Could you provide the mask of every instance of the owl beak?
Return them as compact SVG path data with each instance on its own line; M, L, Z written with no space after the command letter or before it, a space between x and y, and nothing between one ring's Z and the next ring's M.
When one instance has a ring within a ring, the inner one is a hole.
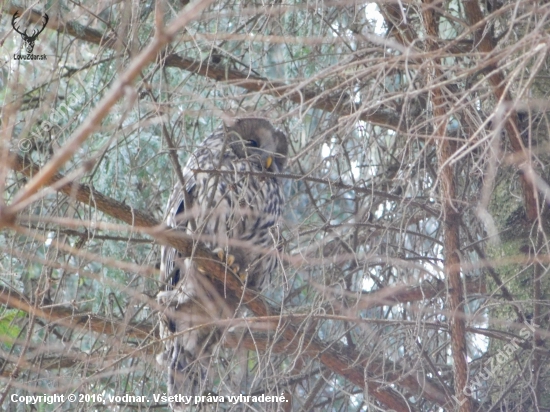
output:
M272 156L268 156L265 161L265 165L266 169L269 169L271 166L273 162L273 158Z

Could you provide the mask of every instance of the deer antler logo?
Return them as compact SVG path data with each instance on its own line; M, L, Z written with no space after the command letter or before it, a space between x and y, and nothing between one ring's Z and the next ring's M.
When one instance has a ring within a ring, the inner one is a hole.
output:
M12 25L15 31L21 35L23 40L25 43L25 47L28 54L32 54L34 47L35 42L39 34L43 31L49 20L48 14L44 13L43 17L44 21L41 29L34 29L32 35L27 35L26 30L23 32L20 31L16 25L16 20L18 16L18 12L17 10L13 16Z

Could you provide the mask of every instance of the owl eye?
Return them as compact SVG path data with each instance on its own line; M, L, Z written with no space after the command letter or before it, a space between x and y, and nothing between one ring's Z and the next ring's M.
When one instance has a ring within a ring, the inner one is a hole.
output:
M247 143L247 145L251 147L256 147L254 148L258 147L258 142L254 140L248 140Z

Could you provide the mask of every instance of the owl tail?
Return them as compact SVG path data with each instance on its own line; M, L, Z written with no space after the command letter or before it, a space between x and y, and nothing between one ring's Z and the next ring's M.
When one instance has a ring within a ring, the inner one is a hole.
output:
M214 319L219 318L220 313L212 303L216 301L209 292L208 294L195 282L193 276L185 279L184 288L159 293L157 299L165 308L161 315L160 335L164 340L165 350L157 359L167 370L168 377L167 386L169 396L173 396L174 401L169 404L174 411L197 410L194 402L195 396L204 395L212 391L212 383L209 377L215 364L215 352L221 338L221 329L210 324ZM191 405L185 405L181 399L192 396Z
M216 332L198 329L173 338L172 343L168 345L159 362L163 363L167 368L168 379L167 383L168 395L173 397L174 401L170 403L171 410L178 411L194 410L197 406L194 402L195 396L204 395L212 391L211 383L208 378L209 371L212 367L214 345L219 342L219 336ZM183 397L191 397L191 403L183 404Z
M184 348L179 342L175 342L171 349L167 363L168 369L168 396L178 395L187 396L193 396L198 395L202 392L201 387L207 384L206 380L207 372L203 365L196 362L196 358L192 353L186 352ZM170 402L170 407L175 411L181 411L185 410L185 405L176 397L174 402ZM193 404L192 400L189 406Z

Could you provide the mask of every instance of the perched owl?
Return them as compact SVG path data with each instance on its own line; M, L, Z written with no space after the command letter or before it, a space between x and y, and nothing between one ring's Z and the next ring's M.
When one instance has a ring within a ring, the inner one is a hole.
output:
M179 181L173 191L168 205L166 222L169 226L184 231L213 250L250 286L261 287L264 279L276 269L276 255L266 252L275 248L274 232L284 205L283 189L279 178L260 174L264 172L280 173L286 165L288 150L287 138L267 120L259 118L242 118L234 120L206 139L191 156L183 171L185 189ZM169 395L199 395L209 390L208 371L213 365L213 350L222 333L216 326L200 327L228 315L235 308L225 301L219 302L224 290L216 292L198 270L189 256L183 257L173 248L163 246L161 268L165 290L158 294L157 300L164 309L161 313L161 336L164 340L165 350L157 359L167 367ZM176 402L170 405L175 410L182 410L184 406ZM230 173L215 173L223 170Z

